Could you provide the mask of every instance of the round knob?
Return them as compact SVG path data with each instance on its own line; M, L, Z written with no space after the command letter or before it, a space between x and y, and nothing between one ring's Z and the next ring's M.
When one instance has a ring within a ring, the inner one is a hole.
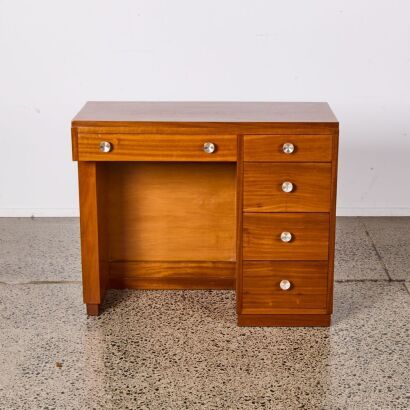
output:
M291 143L287 143L283 144L283 145L282 149L285 154L291 154L293 153L295 148L293 144Z
M291 285L290 281L286 280L282 280L279 285L282 290L289 290L291 286Z
M284 242L290 242L292 238L292 234L289 232L282 232L280 236L280 237L283 243Z
M214 153L215 149L216 149L216 145L214 143L210 142L205 142L203 147L203 151L206 153L210 154Z
M112 144L110 142L106 141L101 141L99 147L100 151L104 153L107 153L111 151L112 149Z
M291 182L287 181L285 181L284 183L283 181L282 187L282 191L286 193L288 193L293 191L293 184Z

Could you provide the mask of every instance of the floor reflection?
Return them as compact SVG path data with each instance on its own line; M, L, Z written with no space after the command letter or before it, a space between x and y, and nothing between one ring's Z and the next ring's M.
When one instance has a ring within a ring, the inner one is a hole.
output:
M166 404L172 397L176 405L193 405L202 397L213 397L215 407L223 397L223 402L265 404L285 401L290 405L299 406L309 398L319 407L325 406L330 385L329 377L330 330L326 328L240 328L236 326L234 293L217 291L202 292L194 291L109 291L103 313L98 319L93 318L87 322L84 340L84 350L86 358L86 381L91 397L95 395L105 397L105 405L127 407L137 402L142 406L153 402Z

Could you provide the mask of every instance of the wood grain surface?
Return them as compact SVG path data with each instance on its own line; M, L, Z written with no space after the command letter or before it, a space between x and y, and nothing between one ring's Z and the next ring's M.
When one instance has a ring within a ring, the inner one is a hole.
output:
M105 163L109 177L104 199L107 203L109 226L109 261L122 260L151 261L236 261L236 231L236 165L227 163L144 163L126 162L124 163Z
M328 258L329 262L328 279L328 313L332 313L333 309L334 269L335 250L336 228L336 210L337 188L338 160L339 134L335 131L333 135L333 154L332 171L331 194L331 208L330 213L329 236L329 256Z
M236 149L237 135L197 135L193 136L181 135L132 134L111 134L107 135L80 133L78 136L78 159L81 161L194 161L205 162L236 161ZM112 146L112 151L105 153L100 151L99 144L103 141L108 141ZM204 152L203 148L205 142L211 142L215 144L216 148L215 152L209 153Z
M328 265L327 261L245 261L243 267L243 309L242 313L246 314L277 313L291 313L293 309L303 310L310 309L319 309L321 313L326 313L327 291L327 271ZM283 291L280 287L280 282L285 279L291 282L291 288Z
M238 314L238 326L247 326L266 327L270 326L279 327L326 327L330 326L331 320L331 314L274 314L270 315L264 314Z
M274 213L270 214L260 213L246 213L243 217L243 256L244 260L327 260L328 254L329 222L329 214L325 213ZM287 243L281 241L280 236L282 232L290 232L294 238Z
M89 315L98 315L106 288L167 289L232 289L236 286L238 322L240 326L329 326L333 300L333 285L338 135L338 123L327 103L139 102L88 102L72 121L72 156L79 164L80 214L84 299ZM203 150L204 142L214 142L218 148L214 154L206 154ZM108 153L99 152L100 141L110 141L113 149ZM292 241L286 244L280 240L280 233L285 231L293 233ZM293 182L294 190L285 194L280 187L284 181ZM289 291L282 291L278 285L283 278L293 283ZM283 143L294 143L295 151L291 154L282 153Z
M289 162L330 162L332 158L332 135L244 135L244 161L266 161ZM295 148L294 153L288 154L283 152L283 145L286 143L292 143Z
M109 276L111 288L148 289L235 289L235 275L236 263L220 261L215 262L205 261L193 261L167 262L145 261L141 262L133 261L119 261L110 263L110 271Z
M243 208L245 212L329 212L330 208L331 176L333 170L330 163L252 163L246 162L244 166L244 201ZM286 181L293 183L293 190L290 192L283 192L281 184Z
M333 124L337 125L337 120L326 102L124 102L90 101L85 105L73 120L72 125L82 125L99 124L107 126L113 123L117 125L131 125L136 122L165 122L210 123L214 122L221 123L229 123L233 122L250 123L268 122L279 123L305 123L312 124L316 123Z
M237 149L238 147L237 160L236 185L236 198L237 222L236 255L237 262L236 271L236 310L238 314L242 311L242 298L243 294L242 289L243 273L242 275L243 265L243 194L244 196L243 187L243 175L244 171L243 152L243 137L239 135L238 138Z
M105 208L101 200L101 194L104 189L105 178L104 177L104 171L93 162L81 162L78 164L80 211L81 251L82 268L83 290L83 299L86 304L94 305L98 305L102 302L105 291L107 287L108 277L108 260L107 233L104 216ZM98 306L90 306L87 310L90 315L98 314Z

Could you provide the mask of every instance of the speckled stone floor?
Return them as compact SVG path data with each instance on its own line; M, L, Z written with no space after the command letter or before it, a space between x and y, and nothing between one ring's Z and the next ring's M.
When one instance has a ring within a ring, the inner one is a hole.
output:
M78 219L10 219L0 218L0 409L295 409L410 409L410 295L405 281L410 279L410 218L338 218L335 299L335 312L331 328L237 328L235 318L235 294L230 291L110 291L106 300L104 314L97 318L86 318L81 298Z

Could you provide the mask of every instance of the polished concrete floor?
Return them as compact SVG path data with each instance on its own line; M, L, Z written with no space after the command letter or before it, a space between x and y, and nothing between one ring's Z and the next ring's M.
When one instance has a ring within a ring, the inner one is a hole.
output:
M335 312L331 328L237 328L235 318L235 294L230 291L111 291L108 296L104 314L97 318L87 318L82 304L78 220L74 218L46 218L36 219L0 218L0 409L309 409L410 409L410 218L338 218L336 263Z

